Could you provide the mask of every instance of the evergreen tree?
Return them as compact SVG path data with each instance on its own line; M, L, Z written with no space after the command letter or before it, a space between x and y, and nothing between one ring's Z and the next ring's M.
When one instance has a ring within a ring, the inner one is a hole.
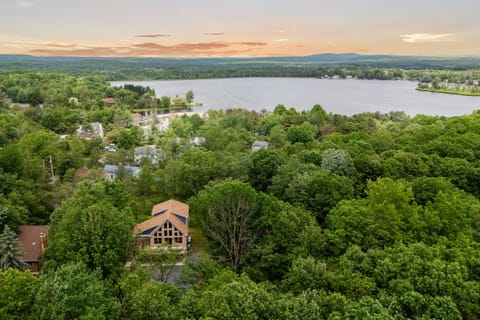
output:
M22 255L22 250L20 244L16 235L14 231L12 231L8 225L5 225L3 232L0 236L0 268L5 272L8 268L12 268L20 270L24 268L25 264L19 260Z

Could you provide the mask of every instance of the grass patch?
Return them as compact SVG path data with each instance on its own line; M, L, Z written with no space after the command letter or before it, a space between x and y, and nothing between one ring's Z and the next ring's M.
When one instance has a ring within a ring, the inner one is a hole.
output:
M192 242L191 243L191 247L190 251L191 253L195 253L199 252L206 251L207 247L207 242L202 232L199 228L191 228L190 226L189 230L189 234L191 237Z
M423 88L416 88L416 90L421 91L437 93L450 94L458 95L471 96L480 96L480 93L478 92L473 92L464 90L446 89Z

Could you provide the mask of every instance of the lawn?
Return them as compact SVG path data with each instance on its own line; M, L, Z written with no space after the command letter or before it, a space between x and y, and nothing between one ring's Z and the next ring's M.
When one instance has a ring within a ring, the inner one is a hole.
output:
M205 238L202 232L199 228L193 228L189 227L189 233L192 239L190 253L195 253L205 251L207 247L207 243Z

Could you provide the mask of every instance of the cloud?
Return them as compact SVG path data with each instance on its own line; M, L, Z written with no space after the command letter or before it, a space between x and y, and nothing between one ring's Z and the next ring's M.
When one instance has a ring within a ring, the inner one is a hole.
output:
M2 4L0 4L0 9L23 8L26 8L34 6L34 4L33 2L25 1L7 1L6 3Z
M290 39L284 38L279 38L281 39L276 39L273 41L278 42L285 42L289 40Z
M264 42L238 42L234 44L249 46L264 46L268 44Z
M75 43L55 42L36 39L26 38L21 38L13 37L6 35L0 35L0 44L10 47L21 49L36 47L40 47L63 48L81 48L88 47L90 44Z
M283 30L279 29L281 30L277 30L274 32L279 33L285 33L288 31L284 30Z
M207 32L205 33L204 34L204 35L215 36L221 36L226 34L222 32Z
M403 42L412 43L419 43L440 42L455 42L460 40L458 39L457 39L455 34L451 33L435 34L437 33L415 33L411 34L404 34L400 35L400 37Z
M28 52L35 55L52 56L227 56L244 54L252 52L261 46L266 46L268 43L258 42L215 42L180 43L169 45L154 42L150 42L127 44L122 44L107 46L67 43L45 42L37 41L34 45L35 49L30 49ZM15 46L19 46L18 42Z
M16 1L15 4L15 6L21 8L25 8L30 7L34 5L34 3L27 1Z
M51 43L44 43L43 46L57 48L80 48L83 47L77 44L63 43L53 42Z
M154 38L165 37L169 37L173 35L169 34L140 34L138 35L134 35L134 37L143 38Z

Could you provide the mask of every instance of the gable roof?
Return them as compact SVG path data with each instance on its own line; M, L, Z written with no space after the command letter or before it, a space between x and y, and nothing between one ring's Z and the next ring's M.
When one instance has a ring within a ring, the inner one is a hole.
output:
M125 171L125 173L131 175L136 176L140 173L141 169L140 167L132 166L123 166L123 168ZM104 171L108 173L112 173L116 174L118 172L119 168L119 166L115 165L108 165L108 164L104 166Z
M172 199L167 201L157 204L152 208L152 213L151 211L152 216L159 215L157 214L169 213L173 214L178 215L187 219L189 218L189 206L186 204L176 200Z
M187 235L188 231L189 206L186 204L176 200L171 199L155 205L152 209L152 218L151 218L136 225L134 231L135 234L146 233L143 235L149 235L159 226L164 224L168 220L178 229L184 234Z
M269 145L270 144L266 141L254 141L251 148L252 148L253 151L255 151L259 150L263 148L267 148Z
M165 213L167 214L162 214L151 218L136 225L134 231L135 234L144 233L142 232L149 231L146 235L150 235L157 227L164 224L168 220L179 230L185 235L189 234L188 233L188 229L187 225L182 222L176 215L169 213Z
M41 236L47 234L48 230L48 225L23 225L19 227L19 233L18 237L23 249L23 261L38 261L41 253L44 248L42 248L42 241Z
M135 148L135 150L134 154L137 156L157 156L158 148L157 150L156 146L142 146L144 147L139 147Z

